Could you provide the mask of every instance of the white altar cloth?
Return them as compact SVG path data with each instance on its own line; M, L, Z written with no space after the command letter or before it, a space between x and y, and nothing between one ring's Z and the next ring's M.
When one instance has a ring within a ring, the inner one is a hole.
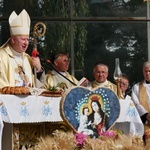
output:
M115 126L113 128L118 130L122 130L125 134L130 135L138 135L143 136L144 132L144 127L140 117L136 108L132 100L128 99L124 99L126 100L119 100L120 104L120 113L119 117L116 122Z
M55 122L62 121L62 119L60 115L60 103L61 97L53 97L33 96L26 96L6 95L0 94L0 114L2 118L2 121L9 123L26 123L47 122ZM142 122L139 116L136 108L134 104L130 99L125 99L127 100L119 100L120 104L120 115L115 124L114 128L118 130L123 130L125 134L138 135L143 135L144 131L143 123Z
M0 98L0 111L2 118L3 121L9 123L30 123L35 122L53 122L62 121L62 119L60 115L60 109L59 111L60 105L59 107L60 103L61 97L52 97L34 96L25 96L7 95L2 95L1 93Z
M3 126L3 122L10 123L27 123L46 122L57 122L62 121L62 119L60 113L60 105L61 97L53 97L33 96L26 96L6 95L0 94L0 115L1 119L0 124L0 139L2 136ZM132 101L128 99L129 100L120 100L119 99L121 111L120 109L120 115L116 122L115 126L112 128L119 130L123 130L125 134L138 135L143 135L144 131L143 123L142 122L135 107L133 102ZM1 141L0 143L0 150L1 148Z
M9 123L26 123L47 122L56 122L63 121L60 115L60 103L61 97L53 97L33 96L26 96L6 95L0 94L0 113L2 120L3 121ZM133 135L138 134L143 135L144 131L143 123L142 122L139 116L136 108L134 104L130 99L125 99L127 100L119 100L120 104L120 115L116 122L116 126L115 124L116 129L124 130L125 133L131 134Z

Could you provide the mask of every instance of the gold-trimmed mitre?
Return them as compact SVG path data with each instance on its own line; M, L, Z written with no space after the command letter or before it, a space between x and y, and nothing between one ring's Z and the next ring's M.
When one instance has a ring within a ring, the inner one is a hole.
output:
M30 23L31 21L29 16L25 9L24 8L20 14L18 16L14 10L9 17L9 18L10 34L13 35L29 35L30 31Z

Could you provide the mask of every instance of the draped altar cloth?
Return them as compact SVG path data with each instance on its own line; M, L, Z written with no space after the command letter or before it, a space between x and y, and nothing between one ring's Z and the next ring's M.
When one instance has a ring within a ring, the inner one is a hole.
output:
M47 121L53 122L62 121L62 117L61 119L59 108L61 97L52 97L34 96L27 96L21 95L23 96L9 95L0 95L0 108L1 116L3 121L9 123L24 123L49 122Z
M120 115L114 127L115 128L118 130L123 130L125 134L134 135L138 135L143 136L144 132L144 127L140 117L136 108L132 100L128 99L124 100L120 100L120 102L119 100L121 108Z
M1 120L8 123L26 123L47 122L56 122L63 121L60 114L60 105L61 97L53 97L33 96L27 96L21 95L23 96L9 95L5 95L1 94L0 97L0 112ZM127 99L125 100L119 100L121 109L119 117L116 122L118 123L122 123L129 122L130 124L131 131L133 134L138 134L142 135L144 133L144 129L143 124L139 116L136 108L134 104L131 100Z
M2 138L3 124L3 122L10 123L28 123L49 122L56 122L63 121L61 116L60 113L60 105L61 97L50 97L36 96L32 96L18 95L20 96L14 95L6 95L0 94L0 142ZM139 135L143 136L144 130L143 123L142 123L137 111L136 108L131 100L119 100L121 109L119 117L116 122L116 125L113 127L118 130L122 130L126 133L124 134ZM0 150L1 148L1 141L0 143Z

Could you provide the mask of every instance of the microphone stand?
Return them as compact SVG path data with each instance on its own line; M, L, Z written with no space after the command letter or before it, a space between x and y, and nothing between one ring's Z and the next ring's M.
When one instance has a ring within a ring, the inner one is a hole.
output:
M47 67L51 69L52 68L55 71L64 78L69 81L72 85L77 86L74 82L72 82L70 79L67 78L67 77L62 74L59 71L56 70L55 66L53 65L50 60L46 60L44 58L38 55L38 57L44 62ZM50 66L48 64L50 64ZM51 68L50 68L51 67Z

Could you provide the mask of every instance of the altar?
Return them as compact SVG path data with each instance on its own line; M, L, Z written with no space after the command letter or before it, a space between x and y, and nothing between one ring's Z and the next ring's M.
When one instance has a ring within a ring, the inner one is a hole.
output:
M0 128L1 128L2 150L6 150L17 149L24 146L24 150L27 146L34 145L37 141L36 137L37 138L50 134L50 131L52 126L57 127L58 124L59 128L63 128L66 126L63 126L63 121L60 114L60 105L61 97L55 97L33 96L23 96L9 95L5 95L1 94L0 97L0 106L1 124ZM123 130L125 134L138 135L143 135L144 131L143 125L136 109L132 101L130 100L119 100L121 109L119 118L117 120L116 124L114 125L114 129ZM27 143L27 139L24 138L29 138L31 143Z
M120 114L118 119L116 123L113 127L113 129L119 130L124 132L124 134L129 135L138 135L143 136L144 132L144 127L140 117L136 108L132 100L128 99L124 100L119 100L121 108Z
M2 126L4 121L4 124L2 138L2 150L21 149L22 147L26 148L32 146L37 142L38 142L38 138L41 136L45 136L52 133L53 130L59 128L65 128L65 126L62 121L63 121L60 115L59 107L60 103L61 97L55 97L33 96L27 96L23 95L19 96L13 95L2 95L1 93L0 98L0 112L2 123L1 121Z

